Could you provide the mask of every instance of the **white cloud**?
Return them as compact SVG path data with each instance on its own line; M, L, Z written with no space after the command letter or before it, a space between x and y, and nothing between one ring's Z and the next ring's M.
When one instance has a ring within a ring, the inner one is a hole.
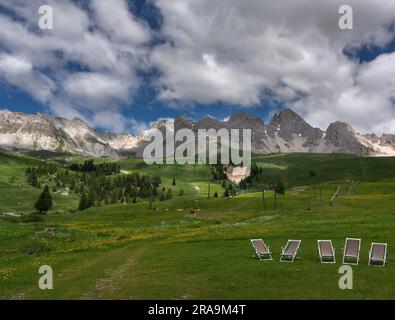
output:
M348 4L354 8L354 31L342 31L338 29L338 9L344 0L302 0L298 1L272 0L153 0L163 16L163 26L158 33L165 41L152 48L149 44L153 33L146 23L134 16L125 0L90 0L84 8L69 0L47 0L46 4L53 5L55 30L43 31L37 29L39 0L2 0L1 4L23 19L17 21L4 13L0 13L0 78L27 92L44 104L55 114L66 116L79 116L92 124L107 128L127 130L131 127L147 126L122 116L125 105L130 105L141 81L137 74L138 68L155 67L161 72L154 84L159 92L158 98L173 106L187 106L190 110L194 102L209 104L220 101L246 108L256 105L267 99L279 100L302 114L311 124L324 128L332 121L341 119L351 123L359 130L380 132L394 130L394 82L395 53L380 56L373 61L361 65L345 56L343 49L356 50L362 45L384 45L394 38L394 32L387 29L395 20L395 0L349 0Z
M122 0L92 0L91 6L95 14L95 18L98 26L101 28L107 33L120 41L129 41L133 43L140 44L148 42L150 38L150 34L148 28L143 25L132 16L128 10L127 4Z
M15 75L24 75L29 74L32 70L32 66L30 62L20 58L5 54L1 54L3 55L0 55L0 70L5 73L5 74L10 76Z
M157 84L161 99L205 103L214 103L218 100L246 107L258 104L265 98L279 100L294 108L315 125L324 128L332 121L341 119L350 122L362 131L380 130L380 123L395 115L390 92L395 88L391 78L392 62L387 59L381 62L375 61L362 66L343 55L343 49L357 49L362 45L384 45L394 38L394 33L387 28L395 19L395 1L378 0L373 3L367 0L351 0L347 2L354 8L354 31L341 31L338 27L338 8L345 2L338 0L269 1L207 0L155 0L156 5L160 8L164 18L163 34L172 41L154 48L150 61L161 70L162 75Z
M130 87L120 79L102 74L83 72L71 74L64 82L63 88L68 97L79 105L85 105L93 111L99 107L104 108L110 105L118 105L118 102L127 102L129 97Z
M109 127L114 127L113 123L119 124L120 128L127 128L129 123L122 115L123 107L130 104L133 94L139 87L139 79L137 75L137 69L144 66L144 62L147 52L145 45L150 39L150 31L145 24L137 20L129 10L125 1L90 1L91 13L83 9L70 0L59 1L49 0L45 2L53 7L54 19L54 30L38 30L38 8L43 2L39 0L2 0L1 4L25 20L15 20L10 16L0 12L0 75L10 83L27 92L44 104L56 115L69 116L78 116L92 124L102 117L97 115L105 111L114 118L113 122L107 121Z

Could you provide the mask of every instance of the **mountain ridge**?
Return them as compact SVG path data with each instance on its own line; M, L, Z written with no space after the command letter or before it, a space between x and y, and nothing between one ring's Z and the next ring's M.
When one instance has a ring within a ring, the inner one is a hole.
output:
M325 131L310 125L298 114L287 107L274 115L267 125L262 118L247 113L239 112L232 114L227 121L222 121L209 117L196 121L178 115L172 123L170 130L190 129L195 132L200 129L252 129L252 152L259 154L304 152L319 153L346 153L367 156L395 156L395 134L386 133L379 137L374 134L359 134L350 124L340 121L332 122ZM0 146L4 148L11 148L31 150L38 150L59 151L96 157L107 157L114 158L125 152L133 152L140 157L148 142L144 141L144 136L148 134L150 129L143 131L140 135L134 136L126 133L120 134L99 131L91 127L80 118L69 119L40 113L32 115L20 112L13 112L6 110L0 110ZM156 121L153 127L164 132L168 124L163 121Z

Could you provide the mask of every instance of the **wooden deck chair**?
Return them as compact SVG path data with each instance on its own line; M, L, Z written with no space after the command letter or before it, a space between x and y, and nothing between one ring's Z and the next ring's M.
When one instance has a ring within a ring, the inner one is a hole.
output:
M269 260L273 260L271 255L270 248L271 247L267 246L266 245L262 239L250 239L251 243L254 249L256 254L261 261Z
M360 253L361 239L353 238L346 238L344 250L343 248L343 264L358 265L359 263L360 257Z
M332 242L331 240L317 240L318 248L319 255L321 263L336 263L335 250L333 247Z
M369 252L369 259L368 266L372 265L385 267L385 265L387 261L387 243L371 243L371 248Z
M301 240L288 240L286 247L282 247L280 262L294 262L295 259L300 249Z

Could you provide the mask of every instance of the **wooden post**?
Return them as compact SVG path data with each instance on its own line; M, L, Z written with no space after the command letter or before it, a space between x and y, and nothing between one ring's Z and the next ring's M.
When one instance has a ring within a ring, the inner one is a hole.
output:
M333 201L337 196L340 190L340 185L339 185L333 196L330 201L330 206L333 206Z
M265 196L265 189L263 186L262 196L263 194L262 198L263 196L263 201L264 211L266 211L266 207Z
M152 211L153 209L152 202L152 198L153 194L152 193L152 184L151 175L150 177L150 195L149 206L149 210Z

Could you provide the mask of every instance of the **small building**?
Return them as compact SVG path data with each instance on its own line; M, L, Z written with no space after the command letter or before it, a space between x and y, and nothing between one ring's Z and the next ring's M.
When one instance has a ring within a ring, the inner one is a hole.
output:
M226 171L227 178L232 182L238 185L239 183L250 175L250 170L249 172L248 167L232 167L234 168L230 168L230 172Z

